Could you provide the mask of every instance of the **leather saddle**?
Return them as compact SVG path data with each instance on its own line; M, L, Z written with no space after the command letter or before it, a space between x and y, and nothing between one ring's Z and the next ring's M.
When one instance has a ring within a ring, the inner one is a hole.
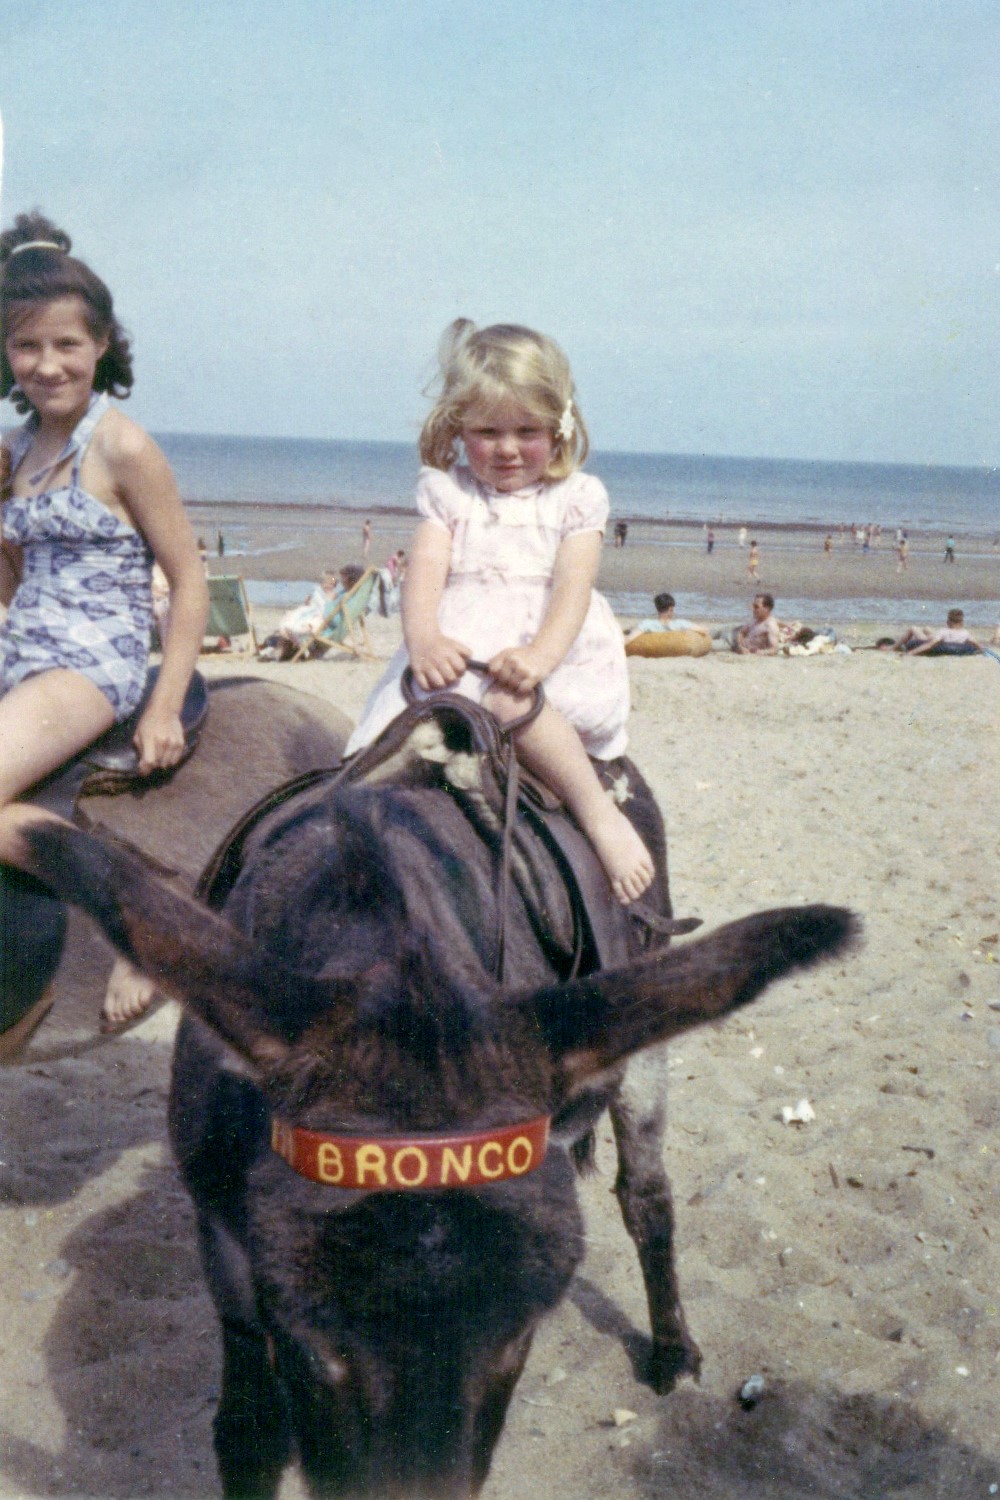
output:
M178 766L145 777L138 774L138 754L133 743L134 734L157 681L159 667L150 670L140 703L128 719L114 726L75 758L32 789L29 801L70 819L80 796L118 793L153 786L170 778ZM195 751L208 711L208 694L205 680L196 671L192 676L181 711L181 721L185 739L184 751L179 766Z
M244 816L219 847L200 879L196 893L214 907L221 907L242 870L250 838L261 823L295 797L312 792L323 797L339 786L435 787L447 791L460 806L480 838L495 852L501 925L506 907L504 877L517 888L537 938L558 971L566 977L616 966L646 948L667 943L673 933L692 931L700 919L674 920L670 905L664 828L656 802L640 773L627 758L595 764L606 787L616 795L653 855L658 874L644 901L624 909L614 898L603 869L590 844L556 798L516 764L511 743L490 713L464 696L443 691L411 703L372 744L338 766L305 774L273 790ZM503 931L497 935L498 975L502 974ZM552 880L560 882L560 900L552 899Z

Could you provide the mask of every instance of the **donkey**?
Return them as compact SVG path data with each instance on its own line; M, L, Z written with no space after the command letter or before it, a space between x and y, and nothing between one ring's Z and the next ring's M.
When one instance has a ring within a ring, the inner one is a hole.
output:
M620 1156L619 1196L647 1278L658 1382L666 1388L683 1368L697 1374L697 1350L685 1327L673 1278L669 1191L648 1121L619 1108L623 1065L638 1052L750 1002L771 980L846 949L856 926L847 910L819 905L759 912L698 939L583 978L559 981L523 903L511 902L510 968L502 987L488 969L495 896L490 856L451 795L435 787L320 787L300 792L255 829L220 913L164 882L134 853L76 829L29 823L10 858L96 919L115 947L186 1004L176 1048L170 1114L174 1150L197 1209L203 1263L222 1327L224 1380L213 1431L226 1496L273 1496L295 1452L312 1493L322 1496L473 1496L482 1486L537 1324L563 1297L583 1253L572 1147L612 1103Z

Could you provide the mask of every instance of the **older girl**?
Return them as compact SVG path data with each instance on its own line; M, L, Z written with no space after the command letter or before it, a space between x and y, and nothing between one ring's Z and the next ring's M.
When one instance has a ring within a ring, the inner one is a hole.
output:
M20 216L0 240L0 396L9 397L28 420L4 441L5 482L0 497L1 542L0 601L9 607L0 638L0 809L136 710L146 684L152 612L151 573L155 559L170 587L171 621L161 671L134 734L142 774L173 766L184 750L180 711L203 637L208 604L204 570L168 464L154 441L109 401L128 396L133 381L129 343L115 315L110 291L86 264L72 255L68 236L38 213ZM105 1021L112 1025L131 1019L150 1000L149 986L106 1004Z

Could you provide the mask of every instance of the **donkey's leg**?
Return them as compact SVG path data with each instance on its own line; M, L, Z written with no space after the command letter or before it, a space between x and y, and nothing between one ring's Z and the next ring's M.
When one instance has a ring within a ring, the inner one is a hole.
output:
M623 1083L610 1108L619 1161L615 1190L627 1229L636 1245L646 1288L653 1344L650 1378L655 1390L668 1392L683 1372L699 1378L702 1355L688 1329L681 1306L674 1259L674 1218L671 1192L663 1164L666 1081L666 1048L655 1048L630 1060Z
M260 1329L223 1319L224 1364L221 1397L213 1425L215 1450L224 1495L230 1500L271 1500L277 1493L284 1469L291 1458L291 1444L282 1398L271 1367L267 1342Z
M272 1351L265 1331L257 1319L245 1254L216 1214L202 1210L199 1215L199 1238L205 1275L219 1316L223 1345L223 1366L220 1399L213 1425L215 1453L226 1500L271 1500L277 1493L282 1474L291 1457L292 1446L284 1399L273 1370Z

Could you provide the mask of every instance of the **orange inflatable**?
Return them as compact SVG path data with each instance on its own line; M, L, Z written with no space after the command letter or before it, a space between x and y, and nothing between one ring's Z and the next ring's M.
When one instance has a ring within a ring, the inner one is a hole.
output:
M703 656L711 651L711 640L700 632L682 629L673 631L647 631L626 643L626 656L651 657Z

